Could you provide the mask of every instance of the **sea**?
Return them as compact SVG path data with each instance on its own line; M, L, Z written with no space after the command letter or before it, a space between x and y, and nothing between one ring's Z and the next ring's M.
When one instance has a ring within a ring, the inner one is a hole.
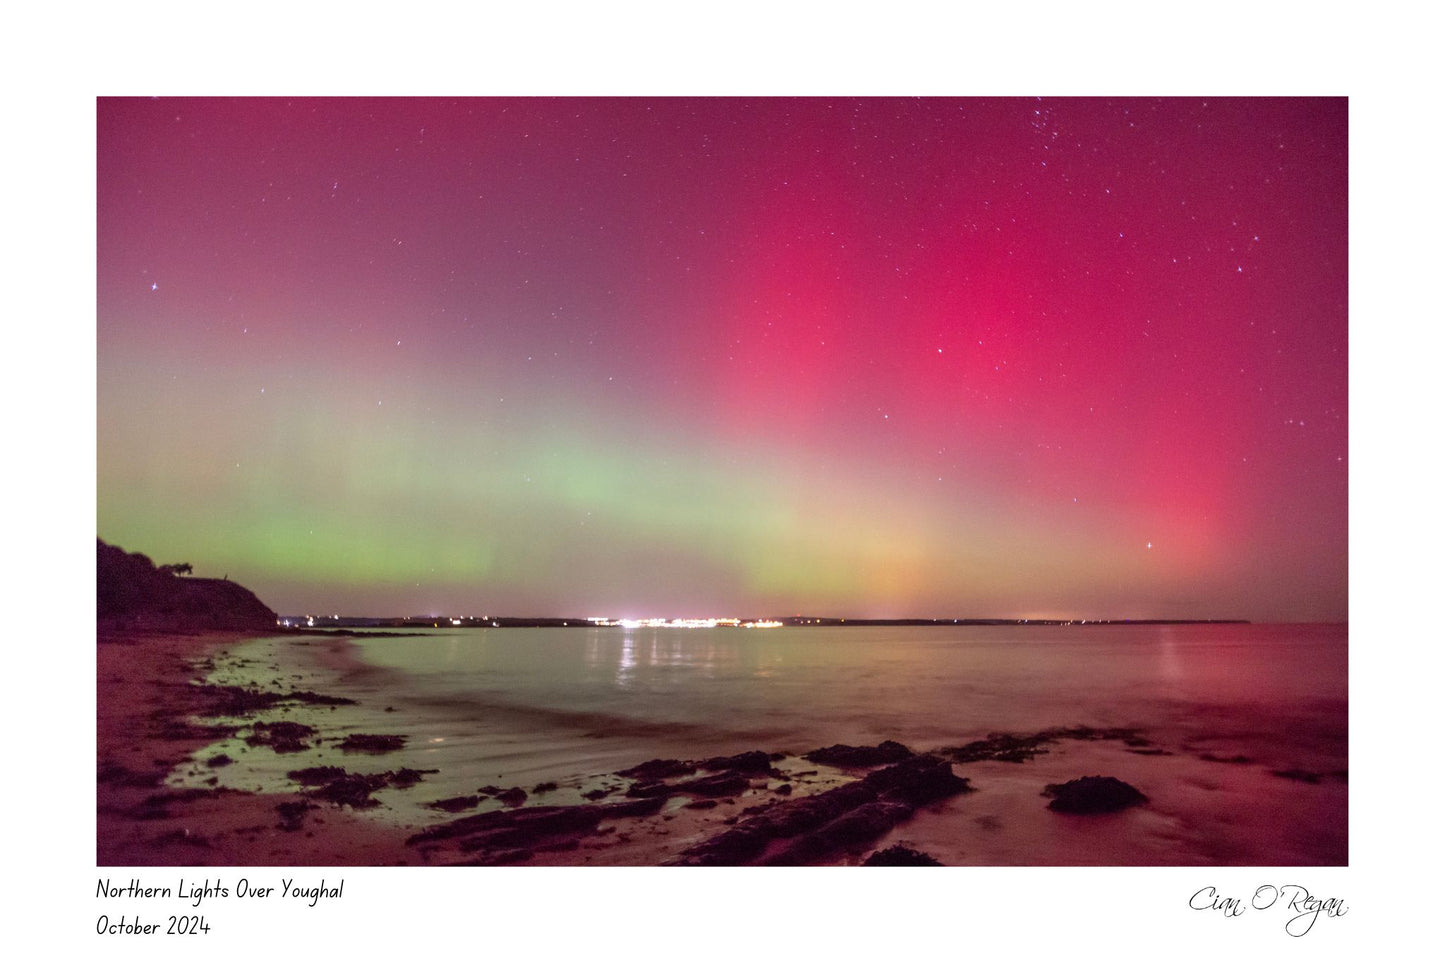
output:
M694 760L758 749L775 754L784 776L817 791L860 775L804 761L801 755L821 747L898 741L918 752L945 750L998 734L1029 735L1054 728L1132 729L1134 738L1060 738L1031 760L955 763L976 790L933 807L889 835L955 863L983 865L1348 865L1348 627L1334 624L1216 624L711 627L436 628L405 636L377 633L262 636L233 646L208 662L208 682L282 692L305 690L354 700L349 706L295 705L262 716L304 723L318 730L305 751L284 754L244 743L245 729L200 751L171 777L178 786L218 785L261 792L295 792L288 771L337 764L351 771L428 770L417 787L379 790L367 817L419 828L457 816L427 804L492 788L522 787L528 805L583 804L589 791L619 792L629 783L615 772L654 758ZM1151 801L1129 813L1099 818L1063 817L1046 809L1045 787L1085 775L1113 775L1139 788ZM404 736L403 749L381 755L340 752L340 738L357 733ZM471 813L503 805L485 795ZM224 767L207 764L222 753L236 761Z

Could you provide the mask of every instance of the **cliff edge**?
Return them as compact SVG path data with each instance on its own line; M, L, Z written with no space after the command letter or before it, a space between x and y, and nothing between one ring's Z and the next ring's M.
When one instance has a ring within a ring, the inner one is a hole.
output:
M97 626L102 629L186 632L208 630L275 630L278 616L245 587L225 579L188 577L154 564L146 555L128 552L97 539Z

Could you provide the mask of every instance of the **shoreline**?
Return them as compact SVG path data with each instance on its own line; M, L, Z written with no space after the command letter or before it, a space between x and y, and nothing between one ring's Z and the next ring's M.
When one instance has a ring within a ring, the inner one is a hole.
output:
M232 790L173 790L163 784L168 775L216 738L217 730L192 724L189 719L206 708L193 682L203 680L209 660L257 636L254 632L210 631L198 633L105 632L97 638L96 775L96 858L98 867L222 865L406 865L421 861L403 845L406 833L338 809L313 815L304 831L284 830L276 806L303 801L301 794L250 793Z
M1245 760L1218 745L1164 732L1063 726L1031 734L1008 734L916 751L895 743L849 748L839 757L738 745L711 759L654 759L535 785L477 787L484 776L469 769L388 768L392 752L420 767L424 757L402 751L403 737L378 734L406 725L383 700L337 698L328 670L350 666L343 652L321 647L324 676L291 675L282 683L282 664L240 658L232 650L265 636L250 631L194 634L102 634L97 645L97 865L573 865L759 864L854 865L881 851L899 846L947 865L1345 865L1347 858L1347 772L1307 769L1308 759ZM1104 773L1141 789L1149 804L1103 815L1059 815L1039 790ZM1245 813L1261 792L1284 798L1336 828L1324 838L1270 839L1272 826ZM268 786L295 786L294 791L252 791L255 762L287 775ZM223 751L199 759L202 750L223 740L227 751L254 752L252 767L231 768ZM226 685L225 664L251 663L247 688Z

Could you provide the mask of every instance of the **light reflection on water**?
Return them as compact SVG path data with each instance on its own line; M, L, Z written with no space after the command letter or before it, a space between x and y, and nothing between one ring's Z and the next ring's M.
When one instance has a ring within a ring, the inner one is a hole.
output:
M651 724L789 733L799 740L884 738L949 739L983 731L1036 729L1069 724L1146 726L1172 720L1198 706L1224 711L1291 713L1347 698L1346 628L1342 626L1175 626L879 627L753 630L641 628L455 630L424 638L360 639L355 655L369 665L392 671L407 696L472 700L480 704L612 715Z
M1059 726L1136 727L1172 755L1150 762L1157 772L1206 755L1250 757L1249 770L1207 762L1177 785L1224 784L1248 777L1268 799L1297 788L1269 775L1270 768L1347 769L1347 629L1343 626L1178 626L784 628L771 630L637 628L439 630L412 637L268 638L241 645L212 681L281 690L293 687L353 698L357 706L297 708L280 717L317 726L325 735L305 754L284 757L231 740L198 753L197 762L223 751L243 764L201 774L236 788L288 791L287 769L340 764L349 770L438 769L416 791L382 791L377 798L412 819L444 818L418 802L474 792L481 783L528 786L551 779L562 787L544 802L579 803L590 779L651 758L695 758L759 749L797 754L836 743L871 744L894 738L921 752L960 744L1000 731L1028 733ZM348 732L403 734L406 750L381 757L344 756L333 747Z

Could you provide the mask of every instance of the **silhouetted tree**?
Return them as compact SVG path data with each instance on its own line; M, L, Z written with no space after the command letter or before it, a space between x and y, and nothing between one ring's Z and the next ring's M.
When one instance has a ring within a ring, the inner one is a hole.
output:
M193 569L191 563L173 563L159 566L159 571L173 575L188 575L192 573Z

